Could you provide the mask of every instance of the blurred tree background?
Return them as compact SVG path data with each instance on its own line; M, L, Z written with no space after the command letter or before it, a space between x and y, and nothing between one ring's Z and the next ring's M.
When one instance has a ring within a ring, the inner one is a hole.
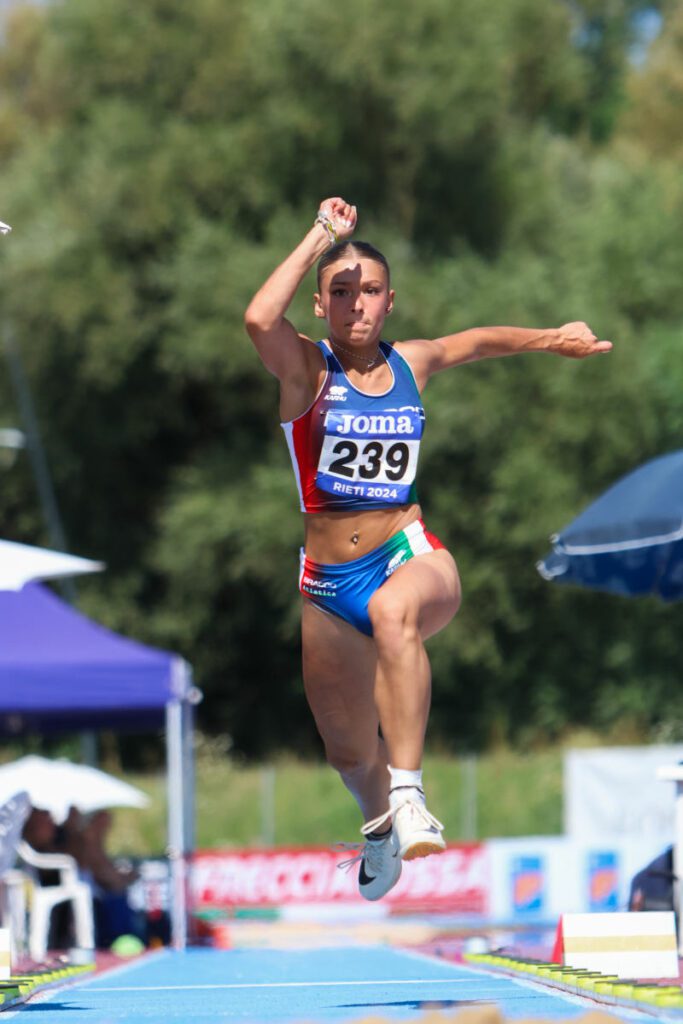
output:
M301 530L294 483L278 421L276 385L257 361L241 322L252 291L306 231L323 196L341 194L359 206L359 234L386 250L399 299L391 325L396 337L431 336L488 322L551 326L581 318L616 345L611 356L579 364L542 355L480 363L455 370L430 384L420 492L428 524L456 554L466 594L458 620L431 644L435 686L430 741L446 751L481 750L500 740L520 745L553 741L580 723L607 735L681 740L680 611L647 600L635 602L547 585L534 570L548 540L606 486L647 458L680 447L683 428L683 177L680 160L683 89L683 2L679 0L432 0L322 5L311 0L145 0L59 0L8 7L0 41L0 214L15 230L0 246L0 307L29 379L70 550L108 563L107 573L78 582L79 607L112 628L185 655L205 696L198 715L204 730L231 734L235 750L251 759L284 750L313 755L319 749L300 683L297 574ZM25 455L1 475L0 536L30 543L50 542ZM7 365L0 361L0 426L21 426ZM295 302L293 318L302 331L316 335L309 284Z

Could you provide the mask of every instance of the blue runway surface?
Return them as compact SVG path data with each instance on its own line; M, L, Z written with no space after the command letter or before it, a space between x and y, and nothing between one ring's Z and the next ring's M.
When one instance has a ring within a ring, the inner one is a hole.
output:
M422 1011L440 1009L453 1014L460 1008L495 1004L506 1018L544 1018L548 1020L565 1020L586 1014L587 1004L523 982L478 971L419 954L380 946L356 947L296 950L241 949L229 950L191 950L183 954L165 951L82 982L47 993L30 1001L24 1008L1 1015L1 1019L33 1014L37 1021L64 1024L138 1024L181 1021L185 1024L214 1024L218 1021L295 1024L319 1022L353 1022L371 1016L388 1020L415 1019Z

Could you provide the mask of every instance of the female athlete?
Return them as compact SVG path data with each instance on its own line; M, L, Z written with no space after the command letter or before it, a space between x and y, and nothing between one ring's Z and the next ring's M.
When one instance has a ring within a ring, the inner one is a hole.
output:
M423 524L414 484L424 421L421 393L434 373L477 359L527 352L550 352L578 359L611 350L611 342L598 340L585 323L577 322L553 329L498 327L475 328L437 338L389 343L381 340L385 319L395 303L387 260L368 243L348 241L356 226L356 208L337 197L324 200L311 230L255 294L245 314L245 326L265 366L280 381L280 415L292 458L304 518L305 540L301 561L303 671L305 692L330 762L358 803L365 822L358 854L360 894L371 901L381 898L397 883L403 861L444 850L443 825L425 808L421 766L431 693L431 675L424 642L452 620L460 603L460 582L453 557ZM318 290L314 297L314 315L327 321L327 337L317 343L300 333L285 317L295 292L318 260Z

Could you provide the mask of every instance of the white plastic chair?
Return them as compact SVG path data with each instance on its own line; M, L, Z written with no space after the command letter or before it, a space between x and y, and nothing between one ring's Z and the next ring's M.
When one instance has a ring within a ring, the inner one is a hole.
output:
M46 957L51 914L55 906L65 902L71 902L73 910L76 944L79 949L94 950L94 923L92 897L90 887L78 878L77 863L73 857L63 854L40 854L22 840L17 844L17 853L21 861L31 869L27 873L31 881L28 946L31 958L38 963ZM44 886L40 884L37 873L39 869L59 871L59 882L55 885Z

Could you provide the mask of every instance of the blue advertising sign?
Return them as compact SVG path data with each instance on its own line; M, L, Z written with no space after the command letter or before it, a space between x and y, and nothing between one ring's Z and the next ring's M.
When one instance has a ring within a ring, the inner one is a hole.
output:
M544 857L536 855L525 855L512 858L511 864L512 907L514 915L531 916L537 916L542 914L545 908L546 898L546 874Z
M618 856L615 851L593 851L588 854L587 865L588 909L593 912L617 911L619 904L619 865Z

